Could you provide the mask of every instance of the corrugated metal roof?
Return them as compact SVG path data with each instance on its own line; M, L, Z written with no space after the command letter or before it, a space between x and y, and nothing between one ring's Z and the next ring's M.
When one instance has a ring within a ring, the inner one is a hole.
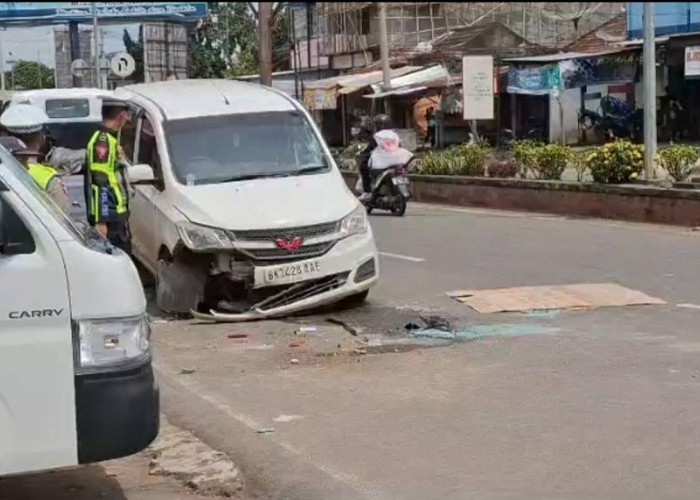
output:
M449 73L447 69L441 65L437 65L390 80L391 89L387 95L392 94L396 94L400 91L406 90L413 87L424 86L428 83L448 79ZM380 84L376 84L371 86L375 94L382 92Z
M312 82L308 82L304 87L308 89L329 89L337 86L342 87L355 87L360 88L377 83L381 82L383 77L382 71L378 70L371 72L353 75L346 75L338 76ZM391 70L391 77L396 78L422 69L420 66L406 66Z
M573 59L594 57L625 52L630 50L633 48L618 48L620 49L615 49L592 53L572 52L566 52L555 54L525 57L507 58L501 60L505 62L522 63L541 63L556 62Z

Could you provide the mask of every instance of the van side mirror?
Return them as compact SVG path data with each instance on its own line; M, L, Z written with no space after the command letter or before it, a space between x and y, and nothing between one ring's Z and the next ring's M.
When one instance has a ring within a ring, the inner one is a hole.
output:
M154 172L151 166L146 164L138 164L127 167L127 176L128 180L131 185L156 185L157 183Z

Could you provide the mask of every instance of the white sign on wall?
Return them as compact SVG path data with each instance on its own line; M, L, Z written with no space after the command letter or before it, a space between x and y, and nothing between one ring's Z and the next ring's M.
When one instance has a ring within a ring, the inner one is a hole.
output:
M493 65L493 56L465 56L462 61L463 73L463 118L466 120L489 120L494 118Z
M700 47L696 46L691 47L685 47L685 77L700 77Z

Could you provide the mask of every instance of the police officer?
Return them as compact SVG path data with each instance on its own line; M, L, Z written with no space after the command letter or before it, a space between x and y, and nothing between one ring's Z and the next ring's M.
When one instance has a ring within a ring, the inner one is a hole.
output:
M44 132L44 127L48 120L46 113L39 107L27 104L16 104L10 106L0 117L0 124L12 135L3 137L0 143L22 162L35 182L46 191L61 209L68 215L71 211L71 202L66 188L58 172L54 168L40 163L41 150L46 140Z
M102 114L103 122L101 128L93 134L87 146L87 153L85 177L85 191L88 221L93 225L117 247L128 253L131 251L130 234L128 224L129 211L128 202L128 194L125 177L123 173L122 152L118 139L120 130L129 120L129 108L125 102L113 99L104 99L102 106Z

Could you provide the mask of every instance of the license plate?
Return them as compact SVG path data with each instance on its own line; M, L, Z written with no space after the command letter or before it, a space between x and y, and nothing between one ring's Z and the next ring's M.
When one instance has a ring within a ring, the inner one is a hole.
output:
M408 184L408 179L401 177L396 177L392 178L393 185L404 185Z
M318 277L322 275L321 266L319 261L304 261L306 262L293 263L266 267L261 269L260 277L261 285L266 286L295 283Z

